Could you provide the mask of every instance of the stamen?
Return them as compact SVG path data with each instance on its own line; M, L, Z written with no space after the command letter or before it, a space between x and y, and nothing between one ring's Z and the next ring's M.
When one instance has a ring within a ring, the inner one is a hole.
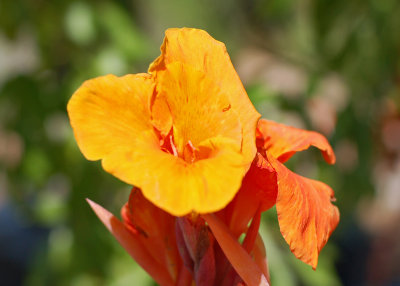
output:
M196 146L195 148L193 144L189 139L185 146L183 154L184 160L188 162L193 163L196 159Z
M172 135L169 136L170 143L169 141L173 155L177 157L178 156L178 152L176 147L174 143Z

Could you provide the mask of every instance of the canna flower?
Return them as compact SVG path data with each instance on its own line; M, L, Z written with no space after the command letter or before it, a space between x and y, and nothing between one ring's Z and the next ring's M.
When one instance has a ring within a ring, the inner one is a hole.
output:
M319 253L339 221L339 212L333 204L333 191L326 184L299 176L282 165L294 154L311 146L321 149L327 163L334 163L335 156L327 140L318 133L297 129L266 120L258 120L260 116L251 103L232 65L223 43L217 41L200 29L167 29L160 56L151 64L147 73L118 77L109 75L86 81L74 94L68 104L68 112L78 146L87 160L101 160L104 170L134 187L127 203L122 209L122 221L92 201L87 200L95 212L108 229L135 260L161 285L206 285L269 285L269 275L264 245L258 233L262 212L276 205L281 232L296 257L316 268ZM241 245L237 240L243 233L246 237Z
M125 182L140 188L147 199L160 208L176 216L186 215L191 212L206 213L213 212L223 208L231 201L240 187L242 179L250 166L256 152L256 147L254 143L256 125L259 115L251 103L232 65L223 43L216 41L203 31L194 29L168 29L161 50L163 54L150 65L149 73L117 77L109 75L86 81L74 94L68 104L68 112L77 143L87 160L102 160L102 165L105 170Z

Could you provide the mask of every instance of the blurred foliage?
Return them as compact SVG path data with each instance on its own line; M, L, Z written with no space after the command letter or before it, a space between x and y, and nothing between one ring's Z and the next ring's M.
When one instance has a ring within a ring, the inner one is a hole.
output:
M315 150L296 155L289 163L289 167L304 175L323 180L334 188L341 213L341 222L333 238L321 254L319 267L316 273L295 259L280 235L274 209L265 214L262 232L268 252L273 285L341 285L334 266L341 254L335 241L346 234L346 228L353 221L360 199L374 196L373 168L381 153L380 130L388 102L393 103L398 113L400 102L399 96L400 6L397 0L339 1L283 0L279 1L257 0L201 0L63 1L1 0L0 5L0 135L5 151L0 151L0 179L5 180L6 199L14 204L27 224L45 226L50 230L49 238L30 261L30 269L24 285L154 285L147 275L138 267L107 232L88 207L84 198L89 197L117 214L128 197L130 188L102 171L100 164L86 161L78 150L68 123L66 104L71 95L84 80L108 73L119 75L146 71L148 64L158 56L164 30L169 27L196 27L205 29L217 39L225 42L235 65L243 79L250 97L264 117L284 122L294 118L300 126L325 133L335 149L348 145L355 159L350 165L327 166ZM334 128L330 130L321 125L329 114L320 113L316 120L310 114L314 105L319 103L321 87L333 77L345 88L343 101L333 110ZM294 90L287 92L292 83L283 73L283 86L273 89L274 81L262 65L259 71L252 65L247 73L243 67L248 63L242 50L256 50L272 66L295 75Z

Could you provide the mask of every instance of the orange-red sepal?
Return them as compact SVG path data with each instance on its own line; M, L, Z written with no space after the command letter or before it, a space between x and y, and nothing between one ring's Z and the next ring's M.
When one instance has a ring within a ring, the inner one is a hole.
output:
M226 256L229 261L240 277L248 286L269 286L268 282L262 271L243 247L239 244L237 240L232 234L226 225L214 214L206 214L202 216L208 224L216 240Z
M163 266L157 260L152 257L146 248L139 239L140 236L135 233L130 232L121 221L116 218L115 216L99 205L88 199L87 198L88 203L101 221L122 246L134 259L138 264L150 274L157 283L164 286L172 286L175 284L170 275Z
M128 203L121 210L122 217L126 227L130 230L138 234L138 238L156 261L165 266L173 279L176 280L181 262L176 244L175 232L173 231L175 227L175 217L172 216L154 205L144 197L140 189L133 187Z
M278 180L278 194L276 204L280 229L282 234L289 245L291 250L297 258L310 265L315 269L317 265L319 253L336 227L339 221L339 211L331 202L335 200L333 190L324 183L303 177L292 172L288 169L276 159L267 153L267 159L272 165L277 172Z
M291 156L297 152L305 150L312 146L316 147L321 150L324 158L329 164L334 164L336 159L332 148L326 138L317 132L304 130L292 127L272 121L263 119L260 119L257 126L256 139L257 137L257 147L259 152L263 151L276 158L282 163L286 162Z

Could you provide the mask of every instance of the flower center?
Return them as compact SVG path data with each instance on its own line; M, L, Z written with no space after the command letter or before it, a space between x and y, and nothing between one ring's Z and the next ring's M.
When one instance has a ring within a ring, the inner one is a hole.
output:
M200 153L199 149L195 147L191 141L192 140L188 140L188 141L181 152L179 152L179 151L175 144L173 136L171 131L168 135L160 140L161 150L166 153L170 154L174 156L179 157L188 163L193 163L199 159L201 159Z

